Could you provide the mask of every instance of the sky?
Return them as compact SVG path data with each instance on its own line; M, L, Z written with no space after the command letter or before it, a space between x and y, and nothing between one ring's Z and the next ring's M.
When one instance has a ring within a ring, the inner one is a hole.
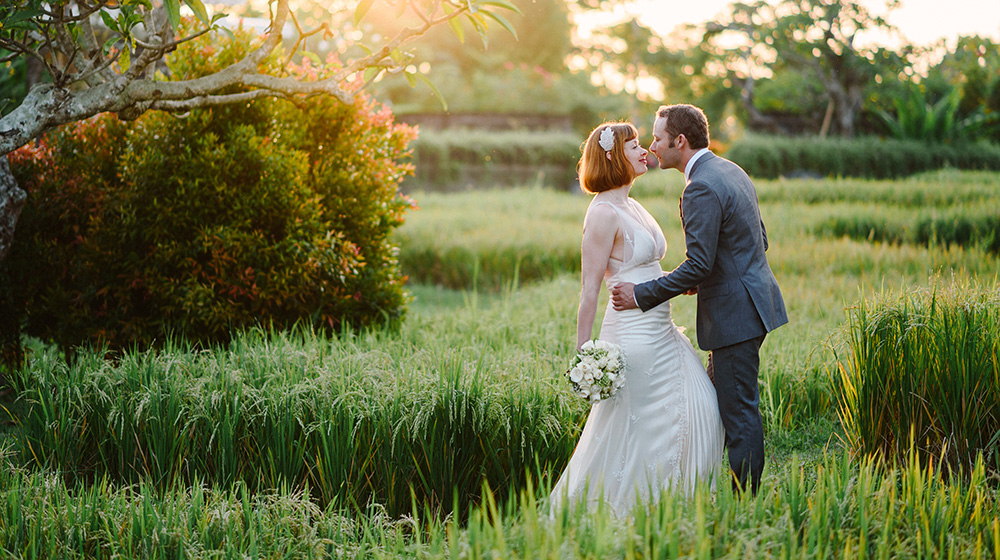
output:
M902 0L901 5L889 14L888 21L897 27L910 44L929 46L942 37L953 41L959 35L980 34L1000 41L1000 0ZM722 11L733 0L637 0L629 12L662 36L666 36L677 26L689 23L696 24L716 19ZM873 13L886 14L886 0L860 0Z

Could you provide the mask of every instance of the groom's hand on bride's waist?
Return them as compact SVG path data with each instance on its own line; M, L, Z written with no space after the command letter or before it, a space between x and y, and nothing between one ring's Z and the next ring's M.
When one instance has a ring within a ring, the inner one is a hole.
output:
M611 289L611 293L612 303L615 310L621 311L638 308L634 295L634 284L625 282L614 285Z

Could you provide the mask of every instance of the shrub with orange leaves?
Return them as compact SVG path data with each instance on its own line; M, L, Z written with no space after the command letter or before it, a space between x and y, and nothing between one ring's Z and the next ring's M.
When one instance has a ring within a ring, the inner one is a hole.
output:
M361 94L351 106L331 99L313 100L301 107L279 99L197 110L182 118L152 112L129 124L105 115L61 129L10 155L12 171L29 196L2 276L10 295L3 313L16 313L25 332L67 347L90 343L116 348L150 346L172 334L197 342L225 342L234 330L256 325L286 328L298 322L323 329L391 323L403 316L407 299L390 232L401 224L412 202L398 192L398 184L412 170L403 160L416 131L395 121L390 111ZM215 49L195 41L174 59L185 60L184 72L210 71L215 57L230 58L249 47L248 35L238 33L234 43Z

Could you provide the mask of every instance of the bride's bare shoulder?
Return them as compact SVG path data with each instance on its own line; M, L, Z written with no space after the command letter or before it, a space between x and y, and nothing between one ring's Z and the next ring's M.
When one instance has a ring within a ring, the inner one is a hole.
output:
M618 218L617 212L610 203L595 201L589 205L585 218L585 224L598 222L603 223L609 223L617 222Z

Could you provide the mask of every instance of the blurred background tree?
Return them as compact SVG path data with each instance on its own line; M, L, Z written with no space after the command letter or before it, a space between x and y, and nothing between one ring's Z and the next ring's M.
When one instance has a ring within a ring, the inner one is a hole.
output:
M620 119L628 116L627 98L591 81L591 69L571 70L567 62L578 49L574 43L574 24L567 0L511 0L520 13L508 18L517 36L502 29L492 30L480 38L464 25L461 30L440 28L431 31L413 51L422 62L419 67L436 86L442 96L430 96L422 88L411 88L401 76L389 76L374 86L375 96L391 101L396 114L447 112L566 115L578 132L587 131L602 119ZM375 28L387 27L391 22L372 18ZM463 39L460 43L448 35L456 33Z
M991 39L978 36L962 36L957 39L955 48L950 48L943 42L924 50L927 56L940 56L939 62L930 66L925 76L916 75L891 86L882 96L886 101L876 111L892 137L939 142L1000 141L1000 45Z

